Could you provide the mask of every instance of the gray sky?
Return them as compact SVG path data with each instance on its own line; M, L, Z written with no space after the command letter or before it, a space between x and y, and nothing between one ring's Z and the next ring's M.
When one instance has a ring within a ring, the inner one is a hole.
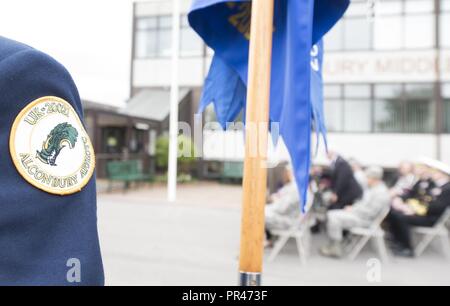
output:
M23 42L49 54L65 65L71 73L77 84L82 97L98 102L113 104L121 104L128 98L129 90L129 76L131 51L132 5L133 0L0 0L0 35Z

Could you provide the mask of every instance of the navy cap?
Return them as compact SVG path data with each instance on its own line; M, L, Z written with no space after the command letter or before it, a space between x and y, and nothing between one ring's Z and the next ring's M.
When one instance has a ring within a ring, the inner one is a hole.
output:
M103 268L98 238L96 210L95 161L91 143L84 128L82 108L78 91L70 75L64 67L49 56L30 47L0 36L0 245L0 285L104 285Z

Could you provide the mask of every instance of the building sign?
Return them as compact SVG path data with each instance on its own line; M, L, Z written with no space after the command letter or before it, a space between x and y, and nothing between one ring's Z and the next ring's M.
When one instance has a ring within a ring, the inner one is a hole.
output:
M324 65L324 77L326 82L331 83L343 83L347 82L354 83L365 82L363 83L380 82L434 82L437 78L437 52L433 50L421 51L405 52L401 51L395 52L361 52L327 53ZM450 53L446 56L449 60L447 69L450 76Z

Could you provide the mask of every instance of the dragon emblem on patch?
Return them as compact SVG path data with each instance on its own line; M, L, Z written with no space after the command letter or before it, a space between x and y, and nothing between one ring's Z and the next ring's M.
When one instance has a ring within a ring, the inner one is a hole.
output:
M50 133L47 137L46 141L43 143L42 150L38 151L36 157L42 162L51 166L57 166L56 160L61 152L65 147L72 149L75 147L78 137L78 133L76 129L72 126L66 122L57 125Z
M13 163L21 176L29 183L35 187L50 193L60 195L66 195L78 192L88 183L93 174L95 166L95 157L91 142L77 113L69 102L56 97L43 97L28 104L17 116L11 129L10 142L10 150Z

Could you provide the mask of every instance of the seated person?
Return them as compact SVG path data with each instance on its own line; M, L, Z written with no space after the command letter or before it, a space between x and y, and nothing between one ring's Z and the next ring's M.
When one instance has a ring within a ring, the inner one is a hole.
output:
M322 255L329 257L334 257L338 258L342 257L343 253L342 243L344 230L348 230L357 227L367 227L371 225L373 221L377 218L390 203L390 199L388 189L382 180L383 176L383 170L379 167L369 167L366 171L368 189L365 192L363 198L352 206L349 206L341 210L332 210L328 212L327 230L330 241L329 245L323 247L320 251Z
M390 190L391 196L392 198L401 197L412 190L414 185L417 183L416 173L415 172L413 163L407 162L402 162L398 169L398 178L394 186Z
M343 158L333 151L328 151L328 158L331 163L330 171L331 169L331 187L333 193L331 197L331 205L328 209L341 209L345 207L353 204L363 196L363 190L355 178L353 171L349 163Z
M431 192L435 186L435 184L431 177L432 171L428 165L429 161L428 159L421 159L420 162L416 164L415 169L415 175L418 179L414 186L409 190L405 190L401 195L394 198L392 202L392 206L394 210L401 211L408 211L412 207L417 210L418 214L425 214L426 210L422 208L428 206L432 199Z
M353 171L354 177L357 182L361 187L363 190L363 191L367 189L367 179L363 166L355 159L351 159L350 158L349 163Z
M267 246L272 246L272 238L271 230L281 230L288 229L298 217L300 213L300 202L298 189L293 176L292 170L289 165L285 170L285 180L286 184L276 193L271 196L265 210L266 220L266 230Z
M423 205L419 207L414 205L404 206L400 209L393 209L388 217L388 221L390 226L391 232L396 243L394 250L395 254L399 256L410 257L414 256L411 238L410 226L432 227L439 219L450 205L450 167L440 162L430 160L429 165L433 170L432 174L435 186L430 192L431 201L427 205Z
M400 213L407 214L412 210L413 210L415 214L422 216L426 214L428 206L433 199L431 192L436 186L432 178L433 171L427 164L428 159L422 159L420 163L415 166L416 173L418 180L410 190L405 190L402 196L395 197L392 201L392 209Z

